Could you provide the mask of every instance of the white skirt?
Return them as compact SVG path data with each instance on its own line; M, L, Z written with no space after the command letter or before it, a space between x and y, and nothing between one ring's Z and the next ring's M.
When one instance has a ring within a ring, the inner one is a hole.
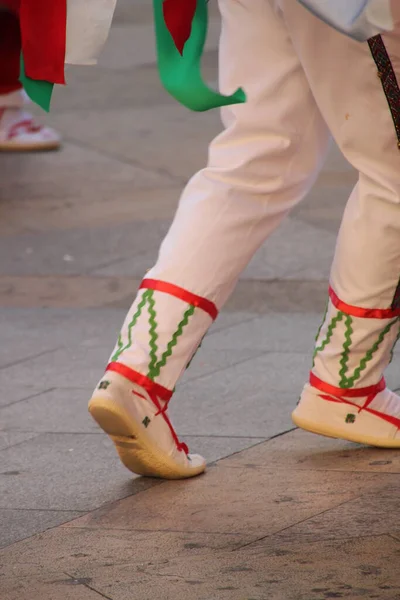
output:
M68 64L83 65L89 65L96 64L98 56L108 36L117 0L67 0L67 7L66 57L64 61Z

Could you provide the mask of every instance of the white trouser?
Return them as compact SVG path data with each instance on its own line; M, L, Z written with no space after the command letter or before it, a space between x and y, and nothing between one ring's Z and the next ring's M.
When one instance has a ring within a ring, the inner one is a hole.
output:
M400 133L400 95L394 73L400 61L400 30L364 44L351 40L324 24L293 0L219 0L222 17L222 32L220 48L220 88L227 95L242 85L249 99L245 104L225 108L222 114L225 130L210 145L208 166L193 177L184 190L174 222L162 245L156 266L146 275L145 289L140 291L125 321L112 361L120 362L172 390L215 316L214 307L219 310L230 295L240 274L259 247L288 213L311 189L326 156L331 132L346 158L360 173L359 181L349 200L339 235L331 276L332 297L317 344L314 373L329 384L344 387L369 385L378 381L389 359L398 331L395 295L400 273L400 154L398 145ZM371 314L362 309L381 309Z

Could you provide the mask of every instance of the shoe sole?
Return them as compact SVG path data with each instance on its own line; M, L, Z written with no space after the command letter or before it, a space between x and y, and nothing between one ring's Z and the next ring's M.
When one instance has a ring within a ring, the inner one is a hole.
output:
M58 150L61 146L61 142L51 141L53 142L39 143L41 144L36 143L14 144L7 145L7 143L0 143L0 152L44 152Z
M121 462L133 473L144 476L166 479L182 479L194 477L204 472L205 465L189 468L177 464L155 446L143 432L143 425L132 418L125 409L112 399L94 396L89 403L89 412L93 418L114 443Z
M327 401L315 398L301 399L299 406L292 412L292 420L295 425L309 432L331 438L341 439L365 445L391 449L400 448L400 439L394 439L392 435L395 428L378 417L365 412L355 412L355 423L346 423L346 417L349 413L353 414L349 406L338 404L330 405ZM383 431L379 437L366 433L368 431ZM318 414L322 415L320 421L314 417Z

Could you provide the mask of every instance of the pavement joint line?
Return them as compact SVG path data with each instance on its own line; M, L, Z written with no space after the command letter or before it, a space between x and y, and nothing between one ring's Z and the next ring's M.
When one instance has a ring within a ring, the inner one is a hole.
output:
M359 500L363 495L357 496L348 500L343 501L336 505L324 510L307 517L299 521L285 527L280 530L273 533L270 533L257 539L256 541L246 543L232 550L232 552L237 551L268 538L274 535L278 535L294 527L313 519L347 504L355 500Z
M95 277L99 275L97 274L92 272L94 271L112 266L119 263L120 262L126 260L131 257L127 256L121 256L117 258L88 268L84 271L82 271L81 275L85 276L89 275ZM135 253L135 258L143 255L147 253L145 252L141 253ZM101 273L99 276L102 277ZM133 258L132 256L132 260L134 260Z
M4 405L0 406L0 413L3 408L6 408L22 402L28 401L35 398L53 391L57 390L57 388L55 387L50 387L52 388L43 389L45 390L33 394L27 397L9 403Z
M107 596L93 587L89 585L85 580L81 582L81 578L74 577L70 574L64 571L63 574L71 579L73 582L78 581L80 585L92 591L100 596L106 600L114 600L109 596Z
M132 263L136 259L144 256L150 252L148 251L141 252L135 252L134 255L123 256L117 259L113 259L112 261L105 262L101 264L90 267L83 272L84 275L88 274L93 277L97 277L98 276L102 277L102 274L96 274L95 271L101 269L107 268L117 264L128 259L132 259ZM134 295L137 290L132 290L132 303L134 299ZM154 251L155 255L157 252L157 244L155 244ZM138 282L142 281L138 275Z
M191 434L180 433L181 438L182 437L188 438L192 437L197 438L202 438L209 439L207 438L236 439L256 439L261 443L264 441L268 441L269 438L265 437L261 435L257 436L247 435L219 435L213 434L209 435L205 434L189 433Z
M55 352L64 348L63 346L59 346L59 347L54 348L43 351L34 355L28 356L10 363L6 363L5 365L0 365L0 371L9 368L25 363L45 355Z
M174 187L172 183L184 186L187 182L187 178L182 178L171 173L166 169L159 167L153 168L143 164L139 161L132 159L128 159L121 155L115 154L93 146L89 143L64 135L64 141L65 141L74 145L91 151L125 165L139 168L153 175L156 174L163 177L168 177L171 181L171 187Z
M277 434L275 434L269 438L268 438L267 442L268 441L281 437L298 429L298 427L294 426L296 427L291 427L290 429L282 431Z
M0 449L0 453L1 452L20 446L26 442L36 439L36 437L40 436L40 433L36 432L17 432L20 433L25 433L34 434L29 439L20 441L13 444L8 445L3 448ZM0 432L4 431L6 432L10 432L6 430L0 430ZM2 474L1 472L0 475Z
M325 278L321 279L294 279L283 277L268 278L262 279L247 277L240 278L237 285L246 284L252 284L261 285L264 287L275 284L286 284L291 285L300 284L324 284L328 282ZM35 278L43 280L47 278L58 278L62 279L85 278L84 274L78 273L56 273L52 272L42 273L34 273L16 274L0 273L0 281L7 278L20 279L24 279ZM143 277L131 275L97 275L92 278L115 280L122 280L127 281L132 280L141 282ZM289 309L282 312L282 314L292 315L293 311ZM32 230L32 233L39 236L43 233L42 231ZM18 310L20 307L16 307L7 306L6 309ZM316 310L310 310L309 314L316 314ZM254 319L263 318L258 315L255 315ZM241 310L231 311L232 312L245 312ZM130 257L123 256L122 260ZM21 310L26 310L24 306ZM24 233L20 235L25 235L25 231ZM240 324L239 321L236 325ZM223 310L226 311L225 307Z
M185 381L180 384L179 389L186 387L206 377L215 375L221 373L228 370L233 367L247 363L258 359L266 355L275 353L272 351L263 351L258 354L253 355L230 364L230 365L198 375Z
M260 445L265 444L274 439L280 437L298 429L297 427L294 427L274 435L268 438L262 439L256 443L246 448L240 449L224 457L222 457L208 464L208 466L214 466L218 463L228 459L234 456L242 453L243 451L254 448ZM236 467L227 465L224 465L224 468L238 468L241 466L237 465Z
M99 531L99 530L116 531L120 531L144 533L173 533L197 535L214 535L234 537L242 537L245 535L241 532L228 532L210 531L188 530L171 529L171 528L164 529L134 528L110 527L104 527L76 526L72 526L68 524L62 524L58 527L65 529Z
M68 513L81 513L84 515L91 511L84 510L78 509L63 509L41 508L25 508L1 507L0 505L0 510L4 511L8 511L31 512L45 512ZM97 510L96 508L92 510Z
M289 544L295 544L299 543L304 544L318 544L325 541L342 541L364 539L386 537L392 537L395 541L400 542L400 539L396 538L393 534L383 531L381 533L371 534L359 534L344 536L337 536L333 534L321 535L312 539L305 539L301 533L296 540L296 535L293 536L293 540L285 539L280 539L279 541ZM227 552L235 552L256 543L260 540L253 541L237 548L228 549ZM274 538L276 535L279 539L280 532L276 532L267 535L260 539ZM294 526L292 524L289 528Z
M60 431L28 430L10 427L5 429L0 429L0 433L19 433L36 434L35 437L41 435L105 435L101 430L97 431ZM264 437L261 435L257 436L245 435L218 435L210 434L212 435L191 433L190 434L180 433L180 437L191 438L220 439L253 439L258 440L257 445L268 441L273 438ZM24 443L23 441L3 449L3 450Z
M253 315L253 316L225 326L221 326L220 328L212 329L208 331L204 339L204 343L206 343L207 339L212 336L222 332L244 324L248 324L261 318L260 315ZM221 314L229 314L224 312L222 313L221 311ZM238 311L236 312L240 312L242 311Z
M292 466L282 466L278 469L261 465L254 465L254 468L273 472L284 469L288 472L300 472L304 473L311 472L339 473L348 474L365 474L383 476L394 476L398 477L399 471L395 472L387 471L378 472L380 471L363 470L353 469L349 470L320 468L304 468L298 469ZM238 469L249 468L245 463L237 465L225 465L224 468L229 469ZM218 461L230 458L230 455L221 459L218 459ZM245 448L242 450L251 449L249 448ZM347 502L354 501L352 499ZM389 497L393 496L390 493ZM380 496L385 498L385 495ZM239 454L242 451L238 451Z
M105 435L101 430L97 431L70 432L68 431L40 431L20 429L16 428L10 428L6 429L1 429L0 432L13 433L19 433L36 434L36 436L49 435L75 435L77 436L82 435L86 436L87 435ZM23 444L25 442L23 441L15 445ZM2 450L4 450L14 446L10 446ZM30 441L29 439L25 441Z

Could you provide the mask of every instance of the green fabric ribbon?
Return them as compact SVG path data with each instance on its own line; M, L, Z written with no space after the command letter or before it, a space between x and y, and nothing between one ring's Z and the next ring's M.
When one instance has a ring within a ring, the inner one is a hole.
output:
M230 96L225 96L207 86L204 81L201 74L201 57L204 49L208 27L208 13L207 0L197 0L196 12L193 20L191 33L181 56L164 21L163 8L163 0L153 0L158 64L161 81L166 90L176 99L188 108L194 111L203 111L227 105L246 102L246 96L244 91L240 89Z
M172 96L189 109L195 111L204 111L223 106L246 102L245 92L241 88L229 96L223 95L207 86L202 77L201 70L201 60L207 35L208 25L208 13L207 0L197 0L197 6L192 25L191 34L184 48L183 55L180 54L165 23L163 11L163 0L153 0L158 64L160 78L164 87ZM48 112L50 105L54 84L48 81L35 80L30 78L26 75L23 57L21 53L20 81L31 100Z
M22 53L21 52L20 67L20 75L19 79L30 99L46 111L49 112L51 99L54 86L52 82L31 79L26 75L24 61Z

